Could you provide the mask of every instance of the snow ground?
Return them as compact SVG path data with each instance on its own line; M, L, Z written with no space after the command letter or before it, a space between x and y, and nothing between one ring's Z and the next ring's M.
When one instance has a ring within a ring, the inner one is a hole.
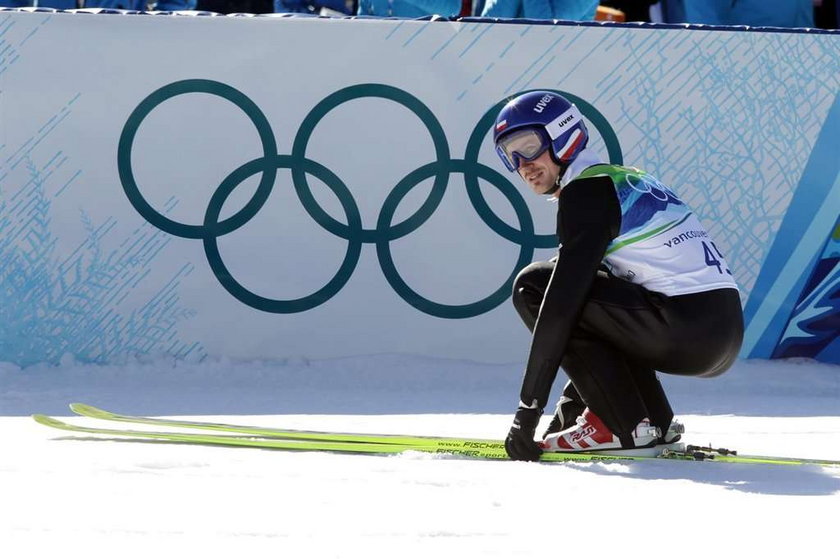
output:
M789 557L830 556L837 551L836 516L840 501L840 469L659 461L615 464L540 464L483 462L409 453L391 458L90 440L37 425L27 417L31 412L68 416L67 402L80 401L127 413L186 416L229 422L302 428L501 438L507 430L517 396L521 367L384 355L309 362L303 359L282 363L135 363L112 367L77 364L21 368L0 363L0 426L7 442L0 453L0 538L7 558L160 557L461 558L570 555L640 557L662 554L684 557L733 556ZM722 378L707 380L662 376L678 415L687 426L686 441L738 449L742 453L790 455L840 459L840 367L806 362L741 361Z

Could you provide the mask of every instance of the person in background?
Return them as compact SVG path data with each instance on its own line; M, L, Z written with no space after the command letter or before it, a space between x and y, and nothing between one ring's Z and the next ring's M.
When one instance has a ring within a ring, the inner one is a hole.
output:
M663 0L661 4L664 23L691 23L713 25L744 25L756 27L792 27L801 28L814 26L814 0L706 0L702 1L686 0Z
M197 0L195 9L201 11L208 11L222 14L239 13L262 14L275 12L274 0Z
M814 0L814 23L815 27L823 29L837 29L840 16L840 3L836 0Z
M625 16L625 21L630 22L651 22L650 9L652 5L657 3L657 0L602 0L598 3L602 6L610 7L621 11Z
M480 13L481 17L494 18L554 19L578 21L590 21L594 20L596 10L599 3L598 0L555 0L550 2L545 0L486 0L483 9Z
M327 10L328 13L349 15L355 13L356 5L356 0L319 0L315 1L305 0L274 0L274 9L275 13L304 13L317 14Z
M171 11L194 10L196 6L196 0L161 0L149 2L148 0L37 0L38 7L52 8L62 10L69 10L83 8L95 8L144 11L152 10L163 11ZM0 6L9 7L29 7L34 5L34 0L0 0Z
M75 0L41 0L37 2L37 7L46 8L53 8L59 10L67 10L80 8L79 3ZM36 3L35 0L0 0L0 7L20 8L25 7L34 7Z
M388 17L417 18L432 15L439 15L445 17L458 17L462 10L462 0L359 0L356 15Z
M179 11L196 10L197 0L157 0L152 3L149 9L159 11Z
M656 372L709 378L724 373L736 359L743 339L743 318L738 288L723 255L696 215L671 189L641 169L608 164L588 146L588 132L579 109L558 93L537 90L514 97L501 110L495 122L494 139L497 153L508 170L519 174L532 192L557 201L557 235L561 246L553 261L532 263L519 273L513 285L513 304L533 336L520 393L519 405L504 446L514 460L537 460L543 452L599 451L648 447L675 442L681 431ZM533 438L560 366L570 378L542 442Z

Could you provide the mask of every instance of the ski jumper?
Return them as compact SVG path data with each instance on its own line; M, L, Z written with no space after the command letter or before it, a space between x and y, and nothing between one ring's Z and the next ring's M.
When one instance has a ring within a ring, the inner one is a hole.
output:
M717 376L729 368L737 356L743 338L743 319L738 289L722 253L690 209L670 189L648 173L634 168L602 164L586 149L562 176L556 229L560 244L558 255L549 262L535 262L521 271L514 282L513 303L533 337L520 395L522 406L544 408L559 367L563 368L583 402L619 437L627 435L646 417L665 433L674 415L655 372L706 377Z

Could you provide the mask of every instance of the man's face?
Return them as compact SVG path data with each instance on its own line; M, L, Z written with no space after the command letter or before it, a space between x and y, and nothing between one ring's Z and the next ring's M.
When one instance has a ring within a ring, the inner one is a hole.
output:
M530 161L521 161L518 172L522 178L528 185L533 192L540 195L544 194L553 188L560 174L560 166L555 163L550 154L549 150L545 150L540 156Z

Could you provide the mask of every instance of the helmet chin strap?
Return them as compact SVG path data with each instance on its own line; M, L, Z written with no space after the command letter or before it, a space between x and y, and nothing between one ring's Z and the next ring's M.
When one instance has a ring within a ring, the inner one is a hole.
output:
M552 195L556 193L560 188L561 186L560 182L560 178L558 175L557 181L556 179L555 183L550 189L543 193L545 195Z
M561 164L560 169L554 184L550 189L543 193L545 195L552 195L556 193L561 187L561 182L562 178L566 171L569 166Z

